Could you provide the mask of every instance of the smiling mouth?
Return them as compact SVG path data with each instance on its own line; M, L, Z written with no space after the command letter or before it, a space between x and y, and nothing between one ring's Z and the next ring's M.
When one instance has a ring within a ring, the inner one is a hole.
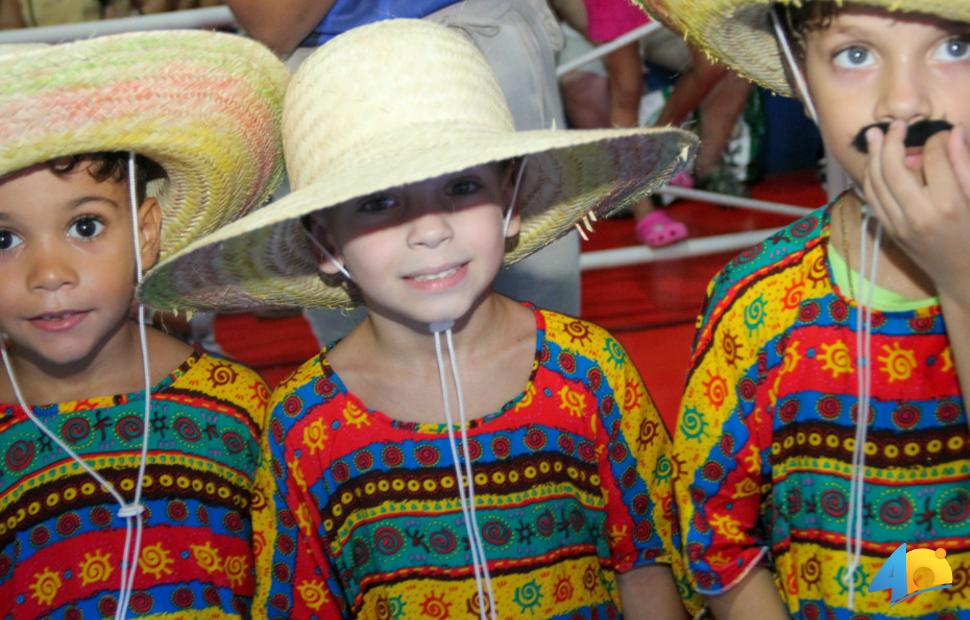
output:
M89 311L85 310L66 310L64 311L52 312L39 314L29 318L28 321L33 325L45 331L61 331L69 329L80 323L85 318Z
M403 280L410 286L420 291L427 292L441 292L451 290L466 278L469 262L454 263L446 267L423 270L404 276Z
M408 278L416 281L425 282L440 280L450 277L456 274L465 265L458 265L445 270L433 273L423 274L408 276Z

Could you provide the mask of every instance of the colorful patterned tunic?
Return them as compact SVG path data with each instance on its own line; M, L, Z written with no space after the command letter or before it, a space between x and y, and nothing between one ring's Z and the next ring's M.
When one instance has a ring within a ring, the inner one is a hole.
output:
M616 618L620 612L615 573L668 560L672 497L667 434L634 366L616 340L596 325L546 311L536 311L537 333L534 368L525 391L497 412L471 422L468 428L475 484L477 515L500 618ZM271 617L451 618L478 616L478 600L445 425L403 423L368 408L346 388L322 354L306 363L274 393L265 467L260 468L258 487L276 487L257 501L254 513L257 555L257 608L266 607Z
M128 617L164 617L219 618L247 616L254 585L249 514L258 449L269 393L259 376L238 364L206 355L194 354L153 388L150 440L143 495L145 529ZM119 504L30 421L19 406L0 405L0 604L0 618L98 619L116 612L126 521L116 515ZM121 493L126 501L132 501L142 445L144 400L142 392L34 407L39 417Z
M675 441L675 486L691 576L699 590L718 595L736 584L759 561L772 565L780 592L794 616L804 618L970 617L970 450L966 415L940 309L874 313L872 339L872 397L865 463L863 556L855 581L855 615L847 608L846 527L857 401L855 303L834 286L827 257L830 209L824 207L735 258L713 281L697 333ZM869 586L885 560L902 542L913 548L945 549L953 572L953 586L921 594L891 607L889 590L871 591Z

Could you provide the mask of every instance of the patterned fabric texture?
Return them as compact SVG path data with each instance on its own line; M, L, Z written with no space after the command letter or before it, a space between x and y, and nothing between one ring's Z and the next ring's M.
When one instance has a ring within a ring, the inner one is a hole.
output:
M477 514L500 618L619 618L616 573L669 560L672 531L669 443L664 426L630 359L615 339L596 325L547 311L536 311L537 337L533 371L526 389L499 411L470 422L468 429L475 481ZM479 605L445 425L403 423L368 408L345 387L322 354L306 363L273 393L267 457L258 474L257 489L271 488L254 503L255 546L257 555L257 608L267 607L270 617L449 618L478 616Z
M143 490L145 526L128 618L223 618L248 616L254 584L249 513L259 443L269 393L256 373L229 361L195 353L153 388L149 451ZM116 515L118 506L114 499L27 418L19 405L0 405L0 602L0 618L98 619L116 612L126 521ZM37 416L130 501L133 497L142 444L144 400L141 391L128 394L34 407Z
M773 569L780 594L796 618L970 618L970 468L967 420L940 307L901 312L874 312L872 336L872 393L865 464L863 554L854 578L855 612L847 609L846 526L857 411L856 304L834 285L827 257L830 206L809 215L734 259L712 282L695 341L674 451L675 484L691 578L701 591L719 595L734 585L758 562ZM872 580L892 552L902 543L912 548L944 548L953 571L953 586L925 593L891 606L889 590L871 591Z

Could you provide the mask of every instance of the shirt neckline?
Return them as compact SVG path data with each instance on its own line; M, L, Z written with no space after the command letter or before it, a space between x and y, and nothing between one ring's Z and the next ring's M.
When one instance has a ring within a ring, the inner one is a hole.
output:
M53 403L37 404L28 403L36 411L59 409L72 411L107 407L139 399L143 396L144 389L110 395L104 395ZM203 354L195 349L175 368L150 387L150 391L154 394L168 388L175 380L186 372L200 360ZM8 411L12 409L21 410L20 404L2 403L0 407Z
M329 363L325 354L332 346L321 352L319 361L324 372L337 387L346 399L363 411L372 419L391 427L423 434L440 434L448 432L448 425L444 422L437 423L423 422L416 422L400 420L380 410L368 407L358 395L349 389L335 370ZM524 389L497 410L467 421L467 429L477 428L494 421L515 408L526 396L534 390L534 384L538 369L546 326L541 310L529 304L524 304L532 310L535 323L535 347L532 368ZM458 429L461 425L455 424L453 428Z

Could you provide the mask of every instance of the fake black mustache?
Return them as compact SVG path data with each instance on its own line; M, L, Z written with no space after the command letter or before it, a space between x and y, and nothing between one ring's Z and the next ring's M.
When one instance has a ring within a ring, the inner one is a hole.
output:
M924 119L908 125L904 141L904 147L922 147L931 136L942 131L949 131L954 127L950 122L941 119L935 120ZM860 130L851 143L854 148L863 154L868 154L868 145L865 134L871 127L878 127L885 135L888 131L890 123L886 122L869 124Z

